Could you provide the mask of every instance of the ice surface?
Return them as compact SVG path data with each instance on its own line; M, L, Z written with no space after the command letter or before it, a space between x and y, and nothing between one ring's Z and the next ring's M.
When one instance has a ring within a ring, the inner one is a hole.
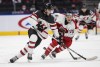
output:
M21 49L26 45L26 42L28 42L28 36L0 36L0 67L100 67L100 57L99 59L100 55L100 35L89 35L89 39L85 39L84 35L81 35L78 41L75 41L73 38L73 43L71 47L69 48L71 48L80 54L81 54L85 57L99 56L97 57L99 58L93 61L86 61L82 59L78 60L73 60L69 54L67 50L64 51L58 54L57 53L57 58L53 59L52 59L48 57L44 60L41 59L41 56L44 52L43 48L44 46L47 47L51 41L51 40L50 36L48 39L44 40L43 41L33 52L34 53L33 55L33 59L31 63L28 63L26 57L27 56L25 56L21 58L17 61L14 63L8 63L10 58L14 57L20 50ZM73 54L76 56L78 55Z

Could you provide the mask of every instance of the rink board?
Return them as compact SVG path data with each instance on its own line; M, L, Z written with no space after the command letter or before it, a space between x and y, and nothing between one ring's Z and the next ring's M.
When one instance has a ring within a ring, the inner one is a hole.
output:
M12 35L10 36L17 35L27 35L29 33L26 31L11 31L7 32L0 32L0 36L7 36Z
M17 35L27 35L29 33L26 31L10 31L6 32L0 32L0 36L7 36L12 35L10 36ZM54 33L50 30L48 30L49 35L50 34L52 34ZM88 30L85 29L81 32L84 33Z

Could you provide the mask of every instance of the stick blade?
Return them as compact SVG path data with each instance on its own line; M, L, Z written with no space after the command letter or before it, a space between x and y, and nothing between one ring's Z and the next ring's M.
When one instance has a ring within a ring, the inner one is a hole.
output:
M75 60L78 60L82 58L80 57L76 57L77 59Z
M97 59L99 57L95 56L93 57L85 59L88 61L91 61Z

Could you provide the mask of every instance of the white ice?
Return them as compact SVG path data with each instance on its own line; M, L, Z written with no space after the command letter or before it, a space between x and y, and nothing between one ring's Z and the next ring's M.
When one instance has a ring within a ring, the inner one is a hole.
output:
M73 40L73 43L71 47L69 48L71 48L80 54L87 58L89 57L98 56L98 59L97 59L93 61L86 61L82 59L78 60L73 60L71 56L70 55L67 50L64 51L58 54L57 53L57 58L53 59L52 59L48 57L44 60L41 59L41 56L44 52L43 48L44 46L47 47L51 41L51 40L50 36L48 39L44 40L43 41L33 52L34 53L33 55L33 59L31 63L28 63L26 58L28 57L26 56L25 56L21 58L17 61L14 63L8 63L10 58L14 57L15 55L19 53L20 49L22 49L26 44L27 41L28 43L28 36L0 36L0 67L100 67L100 35L89 35L89 39L85 39L84 35L82 34L79 39L78 41ZM76 55L74 54L74 56L78 56Z

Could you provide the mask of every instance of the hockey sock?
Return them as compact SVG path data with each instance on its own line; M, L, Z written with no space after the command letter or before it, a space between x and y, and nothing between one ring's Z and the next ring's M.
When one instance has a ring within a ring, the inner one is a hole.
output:
M54 51L54 52L59 53L64 50L67 49L63 46L58 46L60 47L56 47Z
M45 54L46 56L49 55L49 54L53 49L56 45L57 47L57 41L56 40L52 40L52 42L48 48L46 49Z
M28 44L21 50L20 49L20 53L16 56L19 58L25 55L28 51Z
M51 45L46 49L45 54L47 57L49 54L55 46L53 44L49 44Z

